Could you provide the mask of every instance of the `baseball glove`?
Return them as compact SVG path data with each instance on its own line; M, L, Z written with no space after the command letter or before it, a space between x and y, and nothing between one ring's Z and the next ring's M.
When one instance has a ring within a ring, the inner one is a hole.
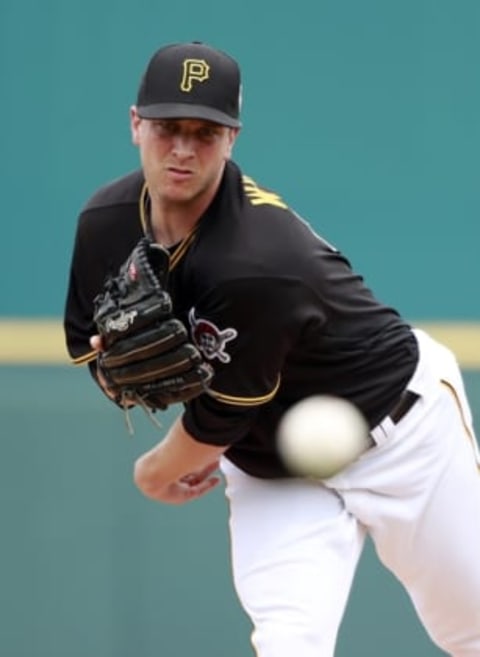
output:
M102 341L103 351L98 354L97 367L105 379L109 388L115 395L115 401L125 408L133 403L152 409L166 409L170 404L187 401L199 395L207 389L213 375L213 369L204 361L196 346L189 342L187 329L182 322L173 316L171 298L166 289L170 254L163 247L144 237L139 242L117 274L108 278L101 293L94 299L94 321Z

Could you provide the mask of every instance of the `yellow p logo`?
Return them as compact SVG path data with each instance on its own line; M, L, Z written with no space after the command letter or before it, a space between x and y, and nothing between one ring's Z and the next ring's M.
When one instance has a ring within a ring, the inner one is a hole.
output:
M182 91L189 92L192 90L194 80L197 82L202 82L208 79L210 67L205 60L193 59L186 59L183 63L183 73L180 87Z

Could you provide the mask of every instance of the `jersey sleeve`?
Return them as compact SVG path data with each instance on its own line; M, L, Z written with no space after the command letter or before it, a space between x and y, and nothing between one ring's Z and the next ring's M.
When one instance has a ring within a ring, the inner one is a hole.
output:
M70 268L64 315L64 328L67 348L74 364L86 363L94 359L96 354L91 348L89 342L90 336L96 332L93 321L93 299L96 293L95 284L95 264L94 259L90 257L90 251L88 243L88 232L86 223L81 216L77 228Z
M281 280L277 278L245 279L230 281L219 286L200 299L197 305L190 310L189 317L192 338L204 356L214 366L215 374L210 391L188 404L183 419L185 427L196 439L207 443L227 445L241 438L246 434L260 407L273 399L282 385L281 373L292 346L299 338L307 323L324 321L320 307L308 300L308 292L298 280Z
M137 204L126 205L126 210L119 211L117 204L107 207L91 208L87 206L81 213L78 220L71 261L64 314L64 325L67 348L74 364L88 363L97 356L90 348L89 338L97 332L93 319L95 297L102 289L108 275L116 273L142 235L142 227L137 218Z

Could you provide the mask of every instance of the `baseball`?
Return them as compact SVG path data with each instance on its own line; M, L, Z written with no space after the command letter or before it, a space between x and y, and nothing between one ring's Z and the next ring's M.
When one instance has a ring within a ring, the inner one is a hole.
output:
M277 432L277 446L286 465L294 474L324 479L333 476L357 459L369 446L369 429L363 414L350 402L342 398L324 395L320 395L303 399L288 410L282 418Z

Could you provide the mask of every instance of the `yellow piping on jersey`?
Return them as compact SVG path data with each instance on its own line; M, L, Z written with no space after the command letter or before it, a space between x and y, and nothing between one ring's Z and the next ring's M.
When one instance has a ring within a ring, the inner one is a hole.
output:
M169 271L172 271L181 259L192 243L195 237L197 226L195 226L180 243L170 256L169 265ZM145 182L142 188L139 199L139 211L143 232L148 235L148 226L146 214L146 209L149 199L147 183Z
M148 229L146 217L146 205L149 199L148 194L148 190L146 182L144 182L140 195L139 200L139 211L140 219L143 231L146 235L148 233Z
M72 364L77 365L82 365L92 361L97 357L97 353L96 351L92 351L71 360Z
M176 266L190 246L194 239L196 234L196 226L182 241L171 255L170 257L169 270L170 272Z
M476 440L466 420L464 412L457 393L454 387L447 381L442 379L441 384L445 386L452 395L458 408L463 426L469 440L471 442L477 466L480 472L480 455L476 444Z
M280 387L281 379L280 374L273 390L265 395L257 397L237 397L229 395L210 389L207 393L219 401L236 406L257 406L265 403L271 400L275 395Z

